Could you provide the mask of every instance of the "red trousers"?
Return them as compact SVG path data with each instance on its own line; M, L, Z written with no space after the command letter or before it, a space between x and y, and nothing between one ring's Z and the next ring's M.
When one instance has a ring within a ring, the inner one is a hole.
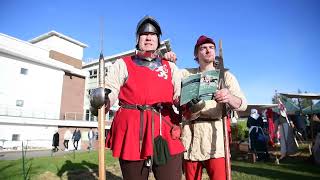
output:
M201 180L202 178L202 169L205 168L206 168L210 180L225 180L226 178L225 159L223 158L212 158L214 159L210 159L203 161L192 161L184 160L183 164L185 173L185 176L186 180Z

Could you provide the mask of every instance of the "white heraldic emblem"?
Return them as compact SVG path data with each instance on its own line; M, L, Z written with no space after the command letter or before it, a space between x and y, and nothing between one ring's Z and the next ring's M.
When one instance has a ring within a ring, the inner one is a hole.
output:
M161 78L167 79L168 77L168 69L166 65L162 65L164 66L160 66L154 70L157 72L159 72L158 75L158 77L163 77Z

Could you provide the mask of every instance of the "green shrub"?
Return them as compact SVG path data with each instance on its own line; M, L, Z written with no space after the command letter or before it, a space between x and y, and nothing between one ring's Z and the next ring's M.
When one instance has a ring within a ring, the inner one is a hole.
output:
M246 140L248 137L248 130L246 126L247 120L245 118L242 118L238 119L238 120L237 124L236 124L232 126L231 125L232 138L235 142L235 140L239 141Z

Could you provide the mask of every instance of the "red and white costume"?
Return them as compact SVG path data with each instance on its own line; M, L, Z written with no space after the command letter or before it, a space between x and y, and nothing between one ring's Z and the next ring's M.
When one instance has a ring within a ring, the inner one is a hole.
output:
M161 112L163 119L170 123L177 123L178 119L176 119L170 114L172 104L175 97L179 90L180 80L179 72L174 64L165 60L161 60L162 65L160 65L154 69L144 66L139 65L134 62L134 56L117 60L111 69L110 69L106 78L106 88L110 88L112 92L109 96L112 105L115 101L115 99L119 99L120 108L116 113L109 133L107 136L107 147L111 149L114 157L120 158L124 160L143 160L153 155L152 132L152 109L147 109L143 111L142 143L140 148L140 129L141 111L138 109L132 109L121 107L121 105L147 105L152 106L159 103L165 105L163 110ZM179 139L173 140L170 134L171 126L162 121L162 136L167 141L169 150L171 155L182 153L185 149L182 143ZM159 113L153 111L154 117L154 138L159 135Z

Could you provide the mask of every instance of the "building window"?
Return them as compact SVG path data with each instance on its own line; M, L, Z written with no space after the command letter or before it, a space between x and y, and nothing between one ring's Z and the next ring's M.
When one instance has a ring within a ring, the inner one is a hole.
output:
M94 115L90 112L91 111L87 109L86 111L85 120L88 121L97 121L97 120Z
M114 117L115 113L114 111L110 110L109 113L109 121L112 121Z
M88 110L86 110L86 116L85 117L86 121L89 121L90 113L90 111Z
M97 69L94 69L93 72L93 76L97 77Z
M91 95L92 89L88 89L88 95Z
M27 75L28 73L28 69L24 68L21 68L20 70L20 74Z
M95 78L97 78L97 69L93 69L95 70L90 70L89 73L89 77L90 79Z
M21 107L23 107L24 103L24 100L16 100L16 106Z
M20 141L20 134L12 134L12 141Z

